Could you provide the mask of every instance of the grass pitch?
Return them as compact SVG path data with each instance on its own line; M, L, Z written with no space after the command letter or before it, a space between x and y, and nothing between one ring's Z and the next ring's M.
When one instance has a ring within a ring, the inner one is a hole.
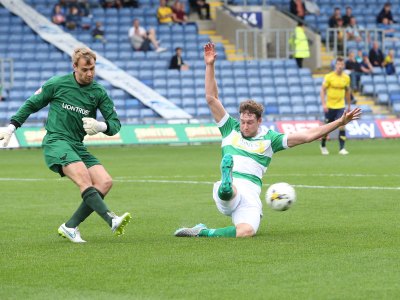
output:
M274 212L264 204L264 216L257 237L249 239L174 238L172 233L181 226L192 226L202 221L211 228L228 226L232 223L229 218L218 213L211 197L212 185L219 177L220 148L218 144L197 146L159 146L95 148L90 149L102 162L115 180L114 187L106 198L109 207L118 213L131 212L134 220L126 227L126 234L120 238L114 237L104 222L95 213L80 226L83 238L89 242L82 245L73 244L57 236L57 227L67 220L82 200L77 189L68 179L60 179L45 167L40 149L28 150L0 151L1 254L0 299L400 299L399 222L400 140L348 141L349 156L339 156L336 150L338 142L330 142L331 156L320 156L317 142L276 154L264 180L263 195L269 183L285 181L295 185L298 202L287 212Z

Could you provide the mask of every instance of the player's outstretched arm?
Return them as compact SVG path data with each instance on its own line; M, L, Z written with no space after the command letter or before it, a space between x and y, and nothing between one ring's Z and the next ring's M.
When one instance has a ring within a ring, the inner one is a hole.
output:
M293 147L302 144L311 142L324 136L328 134L338 128L347 124L352 121L360 118L362 112L360 108L356 108L350 111L345 111L340 119L338 119L333 122L317 127L309 129L304 131L292 133L288 135L288 146Z
M217 123L225 116L226 112L222 104L218 98L218 90L217 83L215 77L215 71L214 66L217 54L216 55L215 45L212 43L207 43L204 47L204 59L206 67L205 78L205 85L206 99L209 107L214 118Z

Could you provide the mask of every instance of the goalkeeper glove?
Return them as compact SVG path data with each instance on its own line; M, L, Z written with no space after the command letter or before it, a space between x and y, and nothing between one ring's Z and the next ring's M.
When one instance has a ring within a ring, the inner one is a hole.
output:
M7 147L7 145L8 145L12 135L16 129L16 128L13 124L9 124L7 128L5 130L1 131L0 132L0 140L4 141L3 142L3 147Z
M88 135L94 135L100 132L103 132L107 130L107 124L104 122L100 122L92 118L88 118L84 117L86 118L82 118L83 123L83 127L85 131Z

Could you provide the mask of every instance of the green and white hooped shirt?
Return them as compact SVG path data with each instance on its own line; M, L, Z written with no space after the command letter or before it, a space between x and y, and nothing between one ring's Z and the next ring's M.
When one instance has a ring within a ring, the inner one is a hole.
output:
M288 148L287 141L287 135L271 130L261 125L256 136L251 138L246 138L242 136L240 129L240 122L228 115L227 113L217 125L222 135L222 155L230 153L233 157L234 162L233 173L233 177L245 179L254 183L261 187L262 185L262 178L270 163L274 153Z

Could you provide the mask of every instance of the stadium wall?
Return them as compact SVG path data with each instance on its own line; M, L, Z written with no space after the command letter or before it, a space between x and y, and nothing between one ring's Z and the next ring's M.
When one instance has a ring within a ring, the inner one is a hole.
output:
M221 142L221 136L219 130L214 123L206 123L204 124L176 124L154 125L126 125L122 127L120 132L113 136L108 136L102 133L92 136L86 136L84 141L86 145L134 145L157 144L191 143L214 142ZM349 139L399 138L400 138L400 119L387 119L385 120L362 120L354 121L346 126L346 134ZM11 140L8 148L40 147L43 138L46 133L45 129L37 127L22 127L16 131ZM279 121L262 123L269 128L286 134L303 130L321 125L321 121Z

